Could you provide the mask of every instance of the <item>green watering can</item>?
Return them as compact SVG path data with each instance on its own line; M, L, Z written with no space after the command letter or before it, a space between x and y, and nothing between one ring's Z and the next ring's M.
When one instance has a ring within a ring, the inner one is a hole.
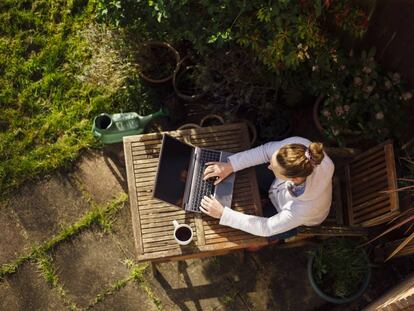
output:
M93 135L101 140L105 144L109 144L121 142L124 136L126 136L142 134L147 124L154 119L163 116L168 116L168 112L166 108L163 107L158 111L152 114L145 116L141 116L134 112L110 114L103 113L95 117L92 128Z

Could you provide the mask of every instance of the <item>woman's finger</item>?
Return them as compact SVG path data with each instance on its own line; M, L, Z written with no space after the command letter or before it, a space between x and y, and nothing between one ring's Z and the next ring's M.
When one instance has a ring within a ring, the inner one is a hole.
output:
M214 185L216 185L220 183L223 179L220 177L219 177L214 181Z
M209 203L203 199L200 203L203 207L208 209L209 205Z
M204 164L208 166L209 165L213 165L221 163L222 162L207 162Z
M214 172L214 168L213 170L211 166L207 166L204 171L203 174L204 176L208 174L209 173L210 173Z
M209 212L206 210L201 206L199 207L201 211L205 214L209 215Z
M204 196L202 200L204 200L208 203L212 201L212 199L208 196Z
M203 176L203 180L208 180L206 179L217 177L217 174L213 172L212 173L208 173Z

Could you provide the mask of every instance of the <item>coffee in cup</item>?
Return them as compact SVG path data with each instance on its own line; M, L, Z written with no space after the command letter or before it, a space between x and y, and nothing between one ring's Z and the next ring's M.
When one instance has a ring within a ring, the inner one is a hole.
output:
M193 237L193 233L192 229L189 225L185 224L180 224L175 220L173 220L174 230L174 238L178 244L182 245L186 245L190 243L192 241Z

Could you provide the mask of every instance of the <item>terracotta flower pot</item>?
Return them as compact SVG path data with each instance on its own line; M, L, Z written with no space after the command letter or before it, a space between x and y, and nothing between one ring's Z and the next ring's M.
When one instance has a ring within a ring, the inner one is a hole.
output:
M173 78L174 72L180 61L180 56L177 50L167 43L155 41L151 41L142 45L137 53L137 57L142 59L138 61L140 68L140 76L148 82L156 84L167 82Z
M187 55L179 62L174 72L173 77L173 84L174 90L177 96L187 101L193 101L198 99L205 95L205 91L196 89L196 81L191 81L194 77L189 78L192 72L197 71L197 66L192 64L188 65L186 64L191 60ZM193 84L193 86L184 85L186 84L186 78L189 80L187 83L189 84Z
M309 258L307 268L308 278L312 287L319 297L331 303L340 304L348 303L355 300L363 294L368 287L372 273L369 259L366 253L362 248L356 249L353 247L348 250L342 246L338 246L335 248L326 248L326 243L336 240L336 238L331 238L323 243L317 251L312 254ZM357 284L344 282L344 278L355 280L357 275L359 280ZM347 261L352 259L347 257L350 251L354 258L359 259L351 263ZM332 263L331 265L326 265L327 256ZM341 293L341 296L334 295L335 289ZM326 257L323 259L324 263L321 265L321 257ZM333 265L335 270L340 270L340 273L333 271ZM353 284L353 287L348 288L349 284ZM320 269L322 265L323 270L314 271ZM346 261L346 267L343 265ZM343 259L345 255L346 260ZM346 272L351 274L347 275ZM321 275L325 275L323 278ZM347 285L344 289L345 284Z

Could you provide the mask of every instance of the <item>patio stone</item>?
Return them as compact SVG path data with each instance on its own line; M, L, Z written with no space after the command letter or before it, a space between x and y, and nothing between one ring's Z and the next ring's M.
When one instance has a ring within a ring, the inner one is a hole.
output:
M88 306L95 298L97 294L101 293L105 289L117 281L128 277L129 271L122 262L125 257L110 236L106 234L101 234L93 230L89 230L83 232L72 240L61 245L56 249L53 255L59 278L70 298L81 308Z
M104 203L114 198L121 192L127 191L126 184L125 172L122 172L122 166L117 164L113 157L111 157L112 153L108 152L105 153L96 151L92 151L86 153L77 164L75 169L74 176L80 180L84 188L92 197L97 203ZM107 147L111 150L116 147Z
M9 311L19 310L20 297L16 296L13 290L10 286L7 280L0 282L0 310L11 310Z
M251 292L244 292L243 294L253 310L293 310L314 310L327 303L318 297L311 287L307 275L307 265L308 251L312 250L314 246L305 246L294 248L281 248L276 245L271 247L266 248L254 254L249 254L247 259L255 262L258 268L255 290ZM241 277L247 281L251 276L252 272L243 268Z
M107 296L103 301L97 304L93 308L93 310L102 311L116 311L120 310L125 311L134 311L139 310L152 311L156 311L157 309L156 305L155 305L144 291L134 282L130 281L125 287L116 292L111 295Z
M24 248L27 243L24 233L17 220L11 208L6 206L0 205L0 228L2 228L2 233L0 236L0 264L7 263L18 257L24 252Z
M131 258L136 258L136 251L135 247L133 230L132 225L131 211L128 203L116 214L116 218L113 224L112 229L113 234L112 236L122 249L126 257Z
M34 183L27 184L21 188L17 194L10 200L9 207L14 210L27 234L30 242L40 242L48 239L53 235L59 232L61 228L72 224L89 210L89 205L83 198L81 193L69 178L57 173L50 178Z
M246 306L236 291L233 282L239 282L240 280L226 272L227 266L218 267L217 262L217 257L212 258L191 260L164 263L157 265L159 273L151 282L154 290L160 298L165 309L172 310L248 310ZM227 257L237 260L234 255L222 256ZM245 283L244 286L249 286Z
M47 283L34 264L30 263L22 265L16 273L9 276L0 284L0 302L1 310L13 311L16 310L52 310L54 311L67 310L62 299L57 292L51 287Z

